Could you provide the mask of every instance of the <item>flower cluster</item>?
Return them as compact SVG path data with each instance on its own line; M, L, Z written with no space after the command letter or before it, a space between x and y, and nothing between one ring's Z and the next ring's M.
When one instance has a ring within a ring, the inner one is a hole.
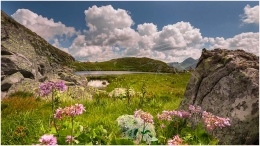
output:
M42 136L41 137L39 140L40 144L45 145L56 145L57 144L57 140L56 137L55 137L52 135L46 135L46 134Z
M127 89L125 88L115 88L114 90L110 92L108 96L111 97L125 97L127 94ZM129 88L128 90L129 92L129 96L132 97L137 95L138 93L135 92L133 88Z
M142 119L145 123L149 123L154 124L153 117L152 115L148 113L143 111L140 109L141 110L136 110L134 113L134 117L138 118L136 117L138 117Z
M231 126L230 121L230 119L228 118L224 118L216 116L211 113L204 111L203 110L202 117L206 126L207 131L208 130L212 130L217 127L220 127L222 130L222 128L227 126Z
M191 106L190 104L189 109L191 112L192 113L198 114L202 112L202 108L199 106L196 107L192 105Z
M172 146L173 145L186 145L188 144L183 144L183 140L178 136L180 135L175 135L173 138L173 139L168 140L168 145Z
M63 108L65 109L59 108L57 109L55 115L54 113L54 118L57 118L61 120L63 115L68 116L70 116L81 115L85 110L84 106L81 104L74 104L76 105L72 105L69 107Z
M174 111L163 111L161 115L159 113L157 116L159 120L166 120L170 121L172 120L171 116L176 116L182 118L190 118L191 114L188 112L184 111L180 110L182 111L178 111L172 110Z
M51 93L53 89L55 89L61 91L65 91L67 88L64 82L64 81L51 82L50 80L50 82L46 82L39 85L39 89L41 90L40 94L41 96L45 96Z
M71 143L74 139L74 137L69 135L69 136L66 137L66 142Z

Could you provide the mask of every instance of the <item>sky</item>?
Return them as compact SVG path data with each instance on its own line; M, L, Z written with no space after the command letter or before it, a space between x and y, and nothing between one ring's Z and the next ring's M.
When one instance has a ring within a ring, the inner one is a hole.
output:
M196 59L200 57L203 48L210 50L217 48L222 48L232 50L237 49L241 49L257 55L259 54L259 1L193 1L165 1L161 2L157 1L115 1L111 2L107 1L42 1L1 1L1 9L8 15L17 21L38 34L54 46L70 54L78 61L105 61L116 58L129 57L147 57L163 61L167 63L172 62L181 62L189 57Z

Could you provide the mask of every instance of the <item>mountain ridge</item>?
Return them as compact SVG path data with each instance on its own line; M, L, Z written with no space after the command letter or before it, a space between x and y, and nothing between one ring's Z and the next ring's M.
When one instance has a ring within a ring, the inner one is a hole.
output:
M173 67L177 69L178 71L183 70L189 70L190 68L195 69L199 59L194 59L191 57L186 58L183 62L180 63L178 62L173 62L167 63L168 65Z

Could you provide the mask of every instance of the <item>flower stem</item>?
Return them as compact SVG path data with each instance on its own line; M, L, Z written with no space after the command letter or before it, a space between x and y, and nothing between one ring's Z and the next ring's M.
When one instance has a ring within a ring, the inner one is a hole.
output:
M54 91L52 91L52 116L54 124L55 129L57 134L59 135L57 127L55 118L54 117L55 112L54 109Z
M144 124L142 134L141 143L143 140L143 139L145 128L146 126L144 121Z
M74 128L73 130L74 123L73 125L74 121L73 123L74 117L73 115L72 117L72 126L71 135L71 139L73 138L73 132ZM70 143L72 146L73 142L73 141L71 140Z

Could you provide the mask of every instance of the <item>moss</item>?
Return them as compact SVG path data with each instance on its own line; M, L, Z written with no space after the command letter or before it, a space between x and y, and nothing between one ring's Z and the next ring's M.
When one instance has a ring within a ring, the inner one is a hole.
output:
M212 60L210 59L212 58L207 58L204 62L204 69L209 69L210 68L210 64Z

